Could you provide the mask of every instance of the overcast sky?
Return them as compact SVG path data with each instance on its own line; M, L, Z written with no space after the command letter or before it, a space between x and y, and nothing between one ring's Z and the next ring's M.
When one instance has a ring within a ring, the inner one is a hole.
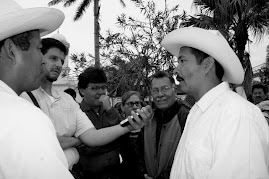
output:
M64 35L70 44L70 53L76 53L85 52L90 53L94 55L93 26L93 4L90 5L88 9L86 14L78 21L74 22L73 19L76 9L78 5L82 0L76 0L79 2L74 5L68 8L64 8L62 3L56 6L51 6L63 11L65 15L65 20L60 29L60 33ZM106 30L110 29L114 32L117 32L116 21L116 17L122 13L125 13L134 17L141 17L140 10L134 7L134 5L128 1L124 1L127 3L127 7L123 8L119 2L119 0L102 0L101 3L101 15L100 19L101 33L103 35L105 34ZM254 67L265 62L266 52L266 46L269 45L269 37L267 36L259 43L254 43L247 46L247 50L249 50L251 57L251 62ZM47 7L47 5L50 0L14 0L17 2L24 8L37 7ZM180 8L192 13L196 11L191 7L192 0L167 0L167 1L171 7L176 4L180 4ZM158 1L159 8L163 8L163 0L155 0Z

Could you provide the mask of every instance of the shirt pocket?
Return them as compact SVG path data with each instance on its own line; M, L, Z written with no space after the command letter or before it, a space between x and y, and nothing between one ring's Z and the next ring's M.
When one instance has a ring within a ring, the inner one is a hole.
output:
M188 143L186 145L186 159L185 164L188 175L189 174L193 175L194 178L207 178L209 171L211 167L212 161L212 152L211 152L204 147L196 144L192 144Z
M76 117L72 108L71 107L67 107L63 106L62 109L62 114L60 114L59 119L60 120L58 125L60 125L59 127L61 131L62 135L69 136L73 136L76 130Z

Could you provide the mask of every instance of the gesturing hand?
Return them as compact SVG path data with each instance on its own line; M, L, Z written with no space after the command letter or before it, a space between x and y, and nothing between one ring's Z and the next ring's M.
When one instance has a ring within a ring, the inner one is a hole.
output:
M106 110L107 111L111 109L112 106L110 101L110 97L106 95L101 95L99 99L99 100L102 104L105 111Z
M130 131L140 129L148 122L152 115L152 110L151 106L148 105L148 106L143 107L140 111L139 108L136 112L136 113L133 110L131 113L133 117L134 118L129 117L128 120L130 124L128 127ZM139 114L139 116L136 114L137 113Z

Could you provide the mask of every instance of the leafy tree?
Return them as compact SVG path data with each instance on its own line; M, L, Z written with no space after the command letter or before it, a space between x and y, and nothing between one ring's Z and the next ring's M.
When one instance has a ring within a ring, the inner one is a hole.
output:
M266 66L263 66L259 69L258 76L259 77L261 82L265 85L268 86L269 84L269 69L268 65L264 65Z
M245 70L245 76L244 85L247 95L251 93L252 69L250 61L249 56L245 56L245 47L249 39L249 30L257 40L261 39L263 35L267 33L267 28L269 24L269 19L267 18L269 14L269 2L266 0L225 0L227 1L219 0L194 0L194 5L199 8L199 12L194 16L185 17L184 22L180 25L185 26L195 26L208 29L216 29L220 30L230 43L233 48L237 54Z
M95 55L95 65L96 67L100 67L100 62L99 45L99 38L100 28L99 24L100 8L101 7L99 4L100 0L93 0L94 4L94 37ZM77 9L77 11L74 17L74 21L76 21L80 19L86 11L86 10L92 2L92 0L81 0L81 2ZM60 4L58 3L63 3L64 5L62 6L67 7L68 7L78 1L76 0L51 0L49 3L50 7L52 5ZM125 8L125 4L123 0L120 0L120 2Z
M100 44L102 51L101 56L112 64L105 69L108 71L109 75L110 90L112 95L116 96L120 96L125 92L129 90L137 90L144 96L148 96L150 91L150 83L149 78L155 71L162 70L166 70L171 73L175 66L174 60L170 53L168 53L165 49L161 47L160 43L167 33L177 28L180 17L180 15L175 15L178 9L178 5L170 9L165 5L164 10L157 10L156 5L154 1L144 2L140 0L132 0L146 19L142 21L132 17L128 17L125 13L117 17L117 24L123 33L114 33L108 30L106 36L100 38Z
M94 57L90 54L86 55L85 53L81 53L79 54L71 54L70 57L71 61L74 65L74 69L70 72L72 73L69 72L69 76L78 77L80 73L88 67L93 65L94 63Z

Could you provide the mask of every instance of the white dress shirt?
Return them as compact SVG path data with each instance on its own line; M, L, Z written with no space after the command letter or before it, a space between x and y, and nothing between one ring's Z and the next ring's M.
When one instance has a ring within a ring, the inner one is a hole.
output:
M1 115L0 124L0 178L7 179L49 179L57 179L62 178L69 179L73 178L68 170L67 161L57 139L55 130L49 118L40 110L26 100L21 98L8 86L2 81L0 81L0 117Z
M188 116L185 128L177 149L170 177L172 179L240 179L269 178L268 173L269 131L267 123L259 108L246 100L234 92L230 90L228 83L223 82L209 91L193 106Z

